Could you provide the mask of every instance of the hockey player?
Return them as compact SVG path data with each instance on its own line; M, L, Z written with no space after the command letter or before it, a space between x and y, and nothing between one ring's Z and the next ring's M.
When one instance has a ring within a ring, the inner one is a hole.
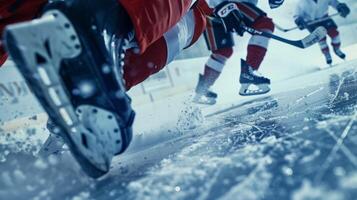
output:
M53 122L52 132L61 135L69 147L72 153L87 174L93 177L98 177L108 172L112 157L124 151L130 143L132 135L132 126L135 114L131 107L129 98L126 94L126 90L143 80L163 67L169 62L184 48L194 42L202 32L205 26L205 16L212 12L204 0L193 1L189 0L87 0L70 0L51 3L47 6L43 15L40 19L25 23L9 26L5 32L5 41L8 51L24 77ZM222 19L229 30L237 30L241 22L238 8L231 3L225 2L218 11L224 13Z
M194 102L204 104L215 104L216 102L217 94L208 89L213 85L220 75L228 59L232 56L233 52L234 41L232 32L226 31L224 25L217 16L212 15L207 18L208 23L204 35L209 49L212 52L204 67L204 73L199 75L198 83L195 90L196 94L193 100ZM241 88L239 92L240 95L256 95L266 93L270 91L269 85L270 81L269 79L261 76L257 73L267 51L269 40L270 38L255 35L250 38L247 50L246 60L241 60L241 69L240 80ZM235 0L235 1L242 14L244 24L257 30L269 32L274 32L274 26L272 19L268 18L266 13L257 7L258 0ZM278 8L284 1L280 0L269 0L270 8ZM257 90L248 89L251 84L258 86ZM211 0L211 2L216 3L222 2L222 0ZM243 32L238 33L242 36Z
M2 34L4 29L7 25L32 19L33 18L38 14L47 2L47 0L33 0L27 1L9 0L5 0L7 1L2 1L0 5L0 67L3 65L7 58L8 57L3 46L2 39Z
M346 3L341 3L337 0L300 0L297 5L296 12L294 16L296 25L298 26L300 30L306 29L310 32L314 31L317 27L322 26L326 28L329 36L331 39L331 44L336 55L342 59L345 59L346 55L341 51L341 42L337 25L332 18L328 18L328 10L329 6L333 7L339 12L340 16L345 18L350 12L350 10ZM325 57L327 65L332 63L332 59L328 45L326 37L320 41L319 44L322 52ZM327 19L320 22L316 23L309 24L309 23L326 17Z

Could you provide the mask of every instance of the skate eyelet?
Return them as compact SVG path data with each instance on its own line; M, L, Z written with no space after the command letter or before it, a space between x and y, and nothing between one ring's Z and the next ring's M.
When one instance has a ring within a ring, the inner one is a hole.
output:
M70 37L72 41L73 39L73 41L77 39L78 38L74 35L71 35Z

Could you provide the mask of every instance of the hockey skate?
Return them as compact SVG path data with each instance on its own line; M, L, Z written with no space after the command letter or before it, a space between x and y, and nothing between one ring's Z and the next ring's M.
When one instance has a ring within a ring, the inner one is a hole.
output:
M340 48L334 48L334 51L336 55L342 59L345 59L346 58L346 54L342 52Z
M330 53L328 52L329 53L324 53L326 63L329 65L333 64L332 63L332 57Z
M212 105L216 104L216 99L218 96L216 93L209 90L209 86L207 82L204 78L200 73L199 78L199 79L195 92L196 93L193 99L193 102L199 104Z
M239 94L243 96L258 95L268 93L270 90L270 80L260 75L250 66L242 59L241 62L241 70L240 81L241 87L239 93Z
M82 168L90 176L96 178L101 176L109 171L112 158L126 149L131 141L132 133L132 125L135 115L130 104L130 99L127 95L122 80L120 55L123 51L125 37L113 34L118 31L118 27L113 26L120 20L121 11L116 0L101 0L93 1L79 0L77 1L58 1L50 4L41 18L25 23L9 26L5 32L4 40L8 51L33 92L48 114L50 119L54 124L54 129L64 140L71 152ZM103 35L109 37L103 39Z

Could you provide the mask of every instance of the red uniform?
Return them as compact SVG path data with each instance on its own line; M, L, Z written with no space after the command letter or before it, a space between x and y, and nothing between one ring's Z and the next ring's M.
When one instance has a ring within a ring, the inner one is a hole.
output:
M159 71L170 62L179 54L181 50L189 46L197 40L203 31L206 25L206 16L212 13L205 0L117 0L126 10L131 19L134 29L136 42L140 49L131 49L126 52L124 71L124 79L128 89L137 84L142 82L151 75ZM36 16L47 1L45 0L34 0L21 2L18 6L15 0L11 0L1 6L1 12L0 31L2 32L6 25L31 19ZM2 47L0 50L3 62L6 60L6 55Z
M156 0L119 0L128 13L130 17L135 30L136 41L138 42L141 52L145 51L147 47L157 40L166 32L172 27L185 15L187 11L190 7L192 0L182 0L176 1L168 0L170 1Z
M2 38L2 34L5 27L9 24L25 21L34 18L40 11L47 2L47 0L31 0L23 1L9 0L5 0L7 1L2 1L0 5L0 38ZM6 61L7 57L7 55L4 49L3 45L0 40L0 67Z
M141 54L137 53L134 49L126 52L124 70L124 78L127 89L128 89L140 83L153 74L156 73L162 69L169 63L185 48L197 41L197 40L204 30L206 26L206 16L211 14L212 10L208 6L205 0L198 0L194 6L192 7L190 11L186 11L186 15L167 32L162 34L159 39L155 41ZM190 29L187 31L192 31L192 36L183 37L187 41L181 41L182 37L177 39L175 36L186 35L185 29ZM186 19L188 21L192 20L192 24L180 23ZM151 38L145 38L146 41ZM142 48L144 46L138 45ZM180 26L181 24L185 27Z
M206 101L204 98L209 91L209 89L219 77L227 61L233 54L234 40L233 33L225 31L225 26L220 19L215 16L210 16L207 20L207 27L204 35L209 49L212 53L205 65L203 74L198 76L200 77L196 88L196 94L195 101L199 103L203 103L207 104L215 102L213 101ZM246 26L251 27L257 30L272 33L274 30L274 24L271 18L267 17L267 14L256 6L257 1L234 1L239 9L242 16L242 20ZM266 54L270 38L258 35L254 35L250 38L247 49L246 63L254 70L258 70ZM223 0L217 0L217 4L223 2Z

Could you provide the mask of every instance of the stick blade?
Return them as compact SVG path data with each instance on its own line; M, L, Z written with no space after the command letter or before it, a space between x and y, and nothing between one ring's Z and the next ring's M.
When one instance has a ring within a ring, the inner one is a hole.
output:
M318 42L325 37L326 37L327 33L327 30L323 27L321 26L316 29L309 35L307 36L302 40L303 48L306 48L311 46Z

